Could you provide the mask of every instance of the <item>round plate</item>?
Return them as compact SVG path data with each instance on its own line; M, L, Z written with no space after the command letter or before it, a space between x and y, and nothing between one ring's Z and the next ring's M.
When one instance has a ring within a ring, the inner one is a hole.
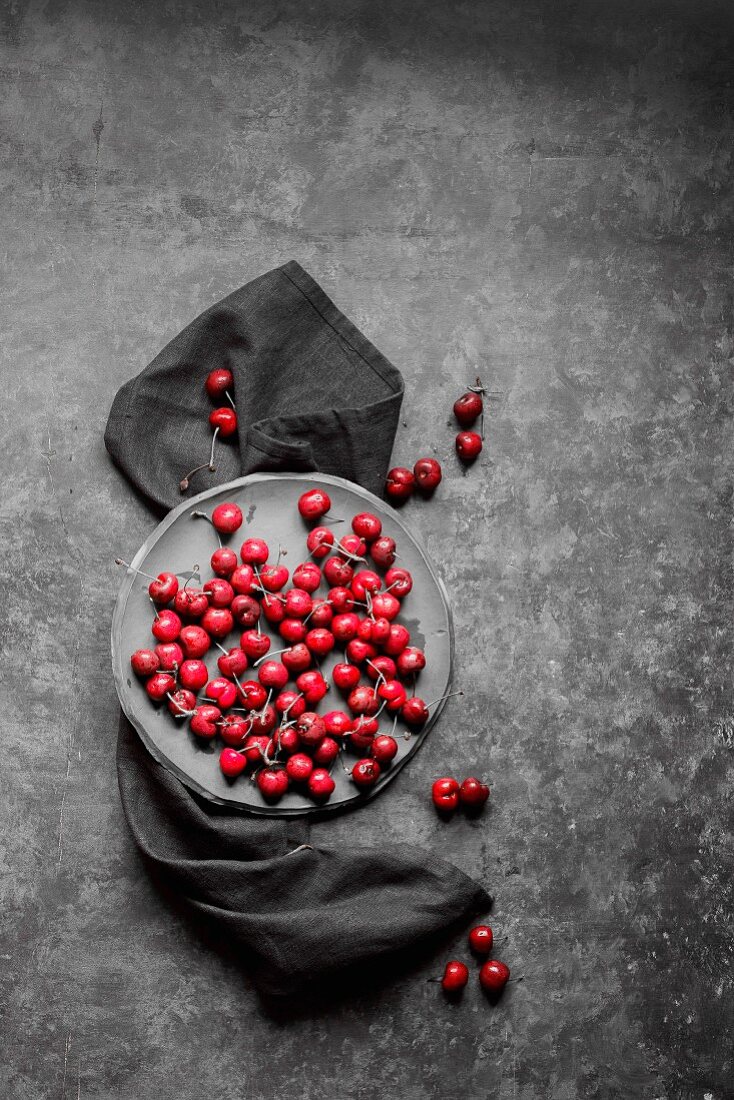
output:
M379 515L385 533L396 540L399 564L411 570L414 584L397 619L409 629L412 643L424 649L427 662L417 681L416 693L428 702L444 696L449 689L453 656L453 624L445 589L418 540L392 508L364 489L341 478L323 474L269 473L250 475L190 498L168 514L136 554L131 565L153 575L165 570L189 576L195 564L201 565L202 582L212 575L208 561L217 545L216 532L205 520L191 516L195 510L210 512L222 501L233 501L241 507L245 520L238 532L223 541L237 551L246 537L264 537L274 557L279 545L286 553L285 562L291 573L299 563L309 559L305 541L309 529L296 509L299 496L310 487L325 485L333 504L327 520L342 518L345 522L334 527L336 539L351 531L351 517L362 510ZM277 805L267 805L246 773L233 782L224 777L218 763L221 741L200 741L190 731L186 722L172 718L166 707L154 707L130 666L129 657L136 649L155 645L150 629L154 617L145 579L127 570L115 606L112 624L112 656L115 681L122 709L154 757L193 790L216 803L259 814L281 816L325 813L366 801L383 789L417 750L444 706L438 702L424 728L406 738L405 724L397 724L398 755L369 793L359 792L337 759L331 771L337 787L326 805L317 804L292 787ZM321 712L345 708L344 696L333 686L316 709ZM320 664L329 684L333 665L344 658L340 646ZM219 651L213 646L205 659L212 677L219 675L216 664ZM273 650L282 648L282 640L262 619L260 628L271 633ZM393 720L384 710L380 730L391 733ZM241 631L238 627L222 644L236 644ZM358 758L346 751L343 758L348 767ZM257 676L249 669L242 679Z

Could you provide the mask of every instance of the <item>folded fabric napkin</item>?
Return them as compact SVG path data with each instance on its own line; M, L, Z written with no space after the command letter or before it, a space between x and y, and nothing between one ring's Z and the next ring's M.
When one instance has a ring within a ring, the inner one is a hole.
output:
M188 496L255 471L317 470L342 476L380 493L390 458L403 392L402 376L335 306L316 282L294 261L260 276L203 313L166 346L142 373L122 387L113 402L104 443L115 462L156 509L169 509L184 500L179 487L182 475L208 457L211 439L204 379L213 368L226 367L233 372L238 431L237 443L217 446L215 474L206 469L193 476ZM345 970L388 960L423 939L429 942L492 904L483 887L434 854L403 845L330 849L309 847L306 819L260 818L213 805L190 790L152 758L127 720L121 715L117 762L123 807L134 839L155 877L197 913L218 924L222 939L242 952L256 985L266 994L287 995Z

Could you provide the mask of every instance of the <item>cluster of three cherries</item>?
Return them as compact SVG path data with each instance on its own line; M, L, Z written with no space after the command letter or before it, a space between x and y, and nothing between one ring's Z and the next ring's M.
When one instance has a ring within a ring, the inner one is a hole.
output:
M483 990L491 997L498 998L512 975L510 969L503 961L488 958L493 948L494 939L492 927L486 925L478 925L471 929L468 935L469 946L475 956L483 961L478 974L478 981ZM459 996L468 983L470 974L469 969L463 961L453 959L447 962L440 983L445 994L452 999Z
M215 473L214 457L217 437L228 438L234 435L238 426L235 404L230 392L233 388L234 380L232 372L227 368L216 368L207 375L205 382L205 388L208 395L217 406L211 412L208 419L213 432L210 454L208 461L194 468L181 479L179 486L181 493L185 493L189 487L191 478L201 470L206 469ZM224 398L228 401L228 405L217 404Z

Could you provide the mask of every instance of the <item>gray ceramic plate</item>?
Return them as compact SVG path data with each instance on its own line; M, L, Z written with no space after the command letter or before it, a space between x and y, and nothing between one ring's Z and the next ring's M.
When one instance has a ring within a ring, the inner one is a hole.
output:
M236 501L246 518L238 532L225 541L237 551L245 537L263 537L270 545L271 558L279 545L288 551L284 561L291 573L297 564L309 558L305 543L308 528L297 511L298 497L310 487L324 485L332 501L331 518L343 517L346 523L335 526L336 538L351 530L350 518L359 511L371 511L382 519L383 532L396 540L400 564L409 569L415 582L398 618L411 632L411 642L426 650L427 665L418 678L416 693L429 703L449 691L453 654L453 626L445 589L423 548L395 510L374 495L346 480L322 474L270 474L251 475L187 499L161 522L135 556L131 565L155 576L164 569L183 574L200 563L203 581L212 575L208 562L218 542L211 524L190 514L198 509L210 513L221 501ZM422 731L405 739L406 728L398 722L396 734L400 751L368 795L358 792L338 761L331 771L337 787L326 806L320 806L292 788L276 806L267 805L246 774L231 782L222 775L218 763L221 742L201 742L163 707L154 707L129 666L129 655L140 647L152 647L156 642L150 632L153 615L145 579L127 571L118 596L112 621L112 656L115 681L122 708L153 756L190 788L218 804L266 815L302 815L334 811L362 802L380 792L415 753L441 712L443 703L431 708L431 718ZM333 686L316 710L346 709L343 695ZM330 683L333 664L343 659L341 647L322 663L322 671ZM218 675L215 648L206 658L212 676ZM384 712L380 732L390 732L393 720ZM238 629L223 644L237 644ZM350 765L357 757L345 752L344 761ZM280 648L282 641L275 635L272 649ZM326 594L324 585L316 594Z

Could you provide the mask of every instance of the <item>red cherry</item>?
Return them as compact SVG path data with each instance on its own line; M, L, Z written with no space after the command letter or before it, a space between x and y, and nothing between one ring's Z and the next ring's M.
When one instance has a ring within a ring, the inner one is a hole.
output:
M474 777L469 777L462 782L459 793L459 799L462 805L471 808L479 808L485 804L489 797L490 793L488 786L484 784L479 780Z
M220 577L229 577L237 567L238 561L235 551L228 547L220 547L212 553L210 561L212 571Z
M261 605L261 609L267 621L273 625L277 625L283 621L286 615L284 598L278 594L268 594L262 597Z
M198 659L187 659L181 664L178 675L180 682L183 688L190 690L197 693L208 682L208 671L204 662Z
M283 565L265 565L260 571L259 577L261 585L267 592L273 593L280 592L289 580L289 570Z
M266 655L270 648L271 644L269 636L255 629L250 629L242 633L240 640L240 646L248 658L256 660Z
M282 768L265 768L257 774L256 782L259 789L264 798L268 801L277 801L285 794L289 786L289 779L286 771Z
M455 994L464 989L468 982L469 976L469 971L467 967L463 962L456 960L451 960L446 965L443 976L441 980L441 985L444 992L448 994Z
M383 644L385 653L390 656L397 657L408 645L410 641L410 634L406 627L399 623L392 623L390 629L390 633L388 638Z
M426 664L426 660L424 652L419 648L411 646L407 646L397 657L397 669L402 676L414 675L424 669Z
M493 932L491 927L486 925L479 925L472 928L468 935L469 944L472 950L478 955L482 955L487 956L491 952L493 944Z
M368 677L373 680L377 680L381 676L388 680L394 680L397 673L396 665L392 658L382 655L378 655L367 664L366 672Z
M309 620L314 627L325 627L330 625L333 617L333 611L331 605L325 600L319 600L314 602L309 618Z
M372 597L372 614L377 617L385 618L391 621L396 617L400 610L401 605L399 600L390 592L379 592Z
M329 589L328 596L328 600L333 610L334 614L342 614L350 612L354 607L354 596L348 587L338 585Z
M310 531L305 542L311 555L317 560L326 557L329 553L334 544L334 534L329 528L322 526L317 526Z
M198 588L194 587L179 589L174 599L174 610L180 615L189 618L200 618L206 611L209 605L209 601L205 592Z
M479 972L479 981L483 989L491 994L498 995L501 993L510 978L511 971L504 963L498 960L488 960L482 966Z
M297 566L293 573L293 583L295 587L311 594L318 588L321 581L321 569L313 562L305 562Z
M247 768L247 760L245 756L231 747L226 747L220 752L219 762L222 773L229 779L235 779Z
M240 715L236 714L228 714L224 716L219 724L219 734L222 739L228 746L236 748L242 748L250 732L250 722Z
M408 570L401 567L393 567L385 574L385 588L395 597L400 600L404 599L411 591L413 583L412 576Z
M237 416L233 409L227 406L223 406L212 411L209 416L209 423L213 429L219 429L219 433L223 438L227 438L233 435L237 430Z
M432 458L421 458L415 463L413 471L418 488L425 494L429 494L436 490L442 479L442 472L441 467L438 461Z
M213 738L217 732L217 723L221 718L221 712L217 706L205 704L197 707L190 721L190 727L192 731L196 736L207 739Z
M336 759L339 753L339 745L331 736L325 736L316 749L314 753L314 762L321 767L330 767Z
M355 534L349 532L340 539L337 550L339 555L349 558L362 558L366 550L366 541Z
M373 786L377 781L380 775L380 765L375 759L365 758L356 762L352 770L352 781L361 789L367 789Z
M286 772L290 780L294 782L306 782L314 769L314 764L312 759L306 753L294 753L288 760L286 764Z
M228 608L216 608L210 607L205 613L201 621L202 628L210 635L215 638L220 639L226 636L234 628L234 620L232 615Z
M375 736L371 748L372 755L377 762L382 766L387 766L394 758L398 751L398 745L396 741L391 735L384 735Z
M388 536L381 536L370 545L370 554L376 564L382 568L388 568L394 564L396 553L396 545L395 540Z
M334 682L339 689L343 691L351 691L359 683L361 676L359 668L349 663L340 662L333 667L332 674Z
M457 434L456 439L456 450L459 457L463 462L468 463L473 462L482 450L482 441L481 437L478 433L471 431L465 431Z
M348 746L356 752L365 752L370 750L373 743L379 727L378 719L362 715L356 718L351 732L348 738Z
M411 495L415 486L415 478L412 471L404 467L395 467L388 472L386 481L385 492L390 499L396 502L401 502L407 500Z
M196 697L193 692L185 689L178 689L170 694L168 698L168 711L175 717L183 717L190 716L196 705Z
M423 700L417 697L413 697L405 701L401 709L401 717L406 724L415 727L421 726L427 722L429 717L429 711L427 706Z
M391 625L388 619L381 618L363 620L360 624L358 634L360 640L367 641L376 646L380 646L386 642L390 636Z
M336 710L329 712L323 716L326 732L333 737L342 737L352 729L352 719L343 711Z
M326 727L323 718L314 712L305 711L298 719L295 727L301 742L308 747L314 747L320 744L326 734Z
M335 615L331 623L331 631L336 640L342 643L350 641L357 636L360 623L358 616L350 612Z
M252 596L239 594L234 597L231 605L230 610L237 624L242 627L251 628L258 622L261 614L260 604Z
M275 706L277 711L281 714L286 714L293 719L297 718L305 711L306 707L305 701L299 693L289 689L285 689L279 693L275 700Z
M281 652L281 658L282 662L291 674L298 674L308 669L312 662L312 657L310 649L304 643L299 643Z
M242 544L240 551L240 555L241 559L244 564L260 566L265 564L269 556L269 549L267 544L263 539L257 538L248 538Z
M459 424L465 428L471 427L483 411L483 402L480 393L466 392L455 401L453 408L454 414Z
M248 680L241 683L239 687L239 697L243 705L249 710L258 710L264 706L267 698L267 692L258 681Z
M327 513L331 507L331 502L327 493L323 490L317 488L308 491L300 496L298 503L298 510L302 517L308 521L317 520Z
M407 695L405 688L399 681L394 680L381 682L377 690L378 695L381 699L386 700L386 708L390 713L394 713L401 709L401 708L406 701Z
M224 676L233 677L240 677L248 669L248 661L247 656L243 650L239 647L234 647L219 656L217 663L219 670Z
M275 660L267 660L258 668L258 678L260 682L264 687L279 690L283 688L289 679L288 669L280 662Z
M305 638L308 632L308 627L303 620L294 618L287 618L282 621L279 626L279 633L284 640L291 644L296 644L302 642Z
M155 651L160 663L159 667L161 671L176 672L183 662L184 658L183 652L180 646L175 642L169 643L160 643L155 647Z
M174 612L170 610L165 609L159 612L152 625L151 630L154 636L161 642L171 642L176 640L180 636L182 625L180 617Z
M452 812L459 806L459 783L453 778L445 777L437 780L433 783L431 793L434 806L439 810L443 812Z
M272 705L268 704L258 711L250 715L251 730L254 734L259 735L269 733L273 730L277 723L278 717L276 710Z
M267 750L270 743L270 739L267 733L252 734L247 737L244 743L243 750L243 754L249 764L256 765L260 764L267 756Z
M325 657L334 648L335 640L334 634L329 630L325 628L316 628L309 631L306 636L305 643L309 650L318 657Z
M165 672L157 672L148 678L145 685L145 690L152 701L159 702L163 700L167 695L175 690L176 684L175 678L172 674Z
M212 400L216 400L226 393L226 391L233 388L234 380L232 372L226 368L217 368L209 372L205 381L205 386L207 393Z
M347 699L347 704L354 715L365 715L372 716L376 714L379 708L379 700L374 688L365 685L361 685L352 690Z
M148 591L151 598L157 605L164 605L174 598L178 590L179 585L177 577L173 573L167 572L162 572L158 574L157 579L153 580L148 587Z
M309 777L307 785L310 796L318 801L326 801L334 791L335 787L335 782L327 770L323 768L316 768Z
M207 699L212 700L217 703L220 709L224 710L230 708L237 701L238 695L238 690L236 685L230 680L224 677L217 677L208 683L205 689L205 695Z
M311 595L306 591L296 588L291 588L285 595L285 602L284 607L286 616L296 618L304 618L311 612L313 605L313 601Z
M354 569L350 564L339 557L330 557L325 563L323 567L323 574L326 581L330 586L347 587L351 584L354 573Z
M374 646L370 643L364 642L358 638L354 638L346 645L345 655L350 663L359 665L368 660L373 660L377 656L377 652Z
M364 512L354 516L351 524L353 532L368 543L373 541L380 536L382 529L382 524L379 518L372 513Z
M143 677L147 677L158 671L160 663L159 659L155 652L149 649L139 649L132 654L130 660L132 668L136 675Z
M306 702L312 706L319 702L328 691L328 685L321 674L316 670L309 670L300 674L296 680L296 686L300 692L302 692Z
M179 640L187 659L198 659L204 656L210 648L211 640L209 635L205 629L201 626L195 625L187 625L181 629Z
M238 530L243 521L243 515L241 510L238 505L230 502L223 502L214 508L211 519L213 525L218 532L222 534L231 534Z
M235 593L233 587L226 579L220 577L216 577L207 581L204 586L204 590L207 594L210 607L215 608L225 608L230 606L234 598Z
M371 570L361 570L355 574L351 583L351 588L354 595L358 600L363 601L366 599L366 593L374 594L382 587L382 581L378 574Z
M300 747L300 741L294 727L280 727L277 733L275 739L279 747L287 754L294 754Z
M256 586L257 582L254 570L249 563L238 566L229 577L229 582L236 593L243 595L251 596Z

